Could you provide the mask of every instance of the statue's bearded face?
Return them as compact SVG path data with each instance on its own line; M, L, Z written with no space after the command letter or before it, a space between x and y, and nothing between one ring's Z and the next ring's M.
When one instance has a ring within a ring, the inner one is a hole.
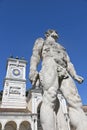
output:
M55 40L58 39L58 35L56 31L52 31L54 32L50 33L50 36L54 38Z
M58 33L54 30L48 30L45 34L45 36L46 38L51 36L52 37L56 40L58 39Z

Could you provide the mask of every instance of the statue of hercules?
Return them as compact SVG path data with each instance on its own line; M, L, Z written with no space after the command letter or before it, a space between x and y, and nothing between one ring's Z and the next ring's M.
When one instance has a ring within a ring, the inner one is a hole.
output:
M40 113L41 122L43 130L62 130L67 130L66 124L63 119L64 117L61 111L61 108L59 111L59 105L55 105L58 104L58 97L57 99L58 90L60 89L64 96L67 102L70 121L71 125L75 127L76 130L87 130L87 119L82 109L82 104L81 99L79 95L73 79L74 79L80 83L84 82L83 81L83 78L80 76L78 76L73 65L70 60L65 48L57 42L58 37L58 33L54 30L48 30L45 34L45 39L41 38L38 38L35 42L33 50L33 53L31 57L30 65L30 69L29 78L33 86L37 85L39 82L43 89L43 98ZM37 66L39 63L41 59L42 61L42 67L39 73L37 70ZM60 129L59 128L58 124L60 121ZM59 114L60 112L61 114L61 115Z

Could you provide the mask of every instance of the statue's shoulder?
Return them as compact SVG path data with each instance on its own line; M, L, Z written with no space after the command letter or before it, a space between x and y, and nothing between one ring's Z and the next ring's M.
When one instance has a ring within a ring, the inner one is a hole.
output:
M43 47L44 43L44 39L42 38L37 38L34 44L34 49L40 50L39 49L41 50Z
M62 45L58 43L59 48L64 51L66 51L66 49L65 49L63 45L62 47Z
M40 37L41 38L37 38L35 42L35 44L39 44L42 43L43 45L44 39Z

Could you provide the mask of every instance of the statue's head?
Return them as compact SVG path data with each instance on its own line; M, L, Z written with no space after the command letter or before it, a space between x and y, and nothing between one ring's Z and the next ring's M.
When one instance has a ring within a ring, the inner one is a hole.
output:
M56 41L59 37L58 34L55 30L51 29L50 29L46 31L45 34L45 38L50 37L50 36L54 38Z

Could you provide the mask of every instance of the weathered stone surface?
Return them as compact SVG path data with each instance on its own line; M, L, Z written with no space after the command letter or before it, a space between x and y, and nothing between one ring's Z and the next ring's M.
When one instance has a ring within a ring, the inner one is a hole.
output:
M61 104L59 102L57 96L59 88L67 101L68 105L68 111L71 125L75 127L76 129L77 130L87 130L87 119L82 109L82 104L81 99L78 93L77 89L73 80L74 79L80 83L84 82L83 81L83 78L77 74L73 65L71 62L69 57L64 47L57 43L58 34L57 33L55 30L48 30L45 34L45 39L41 38L37 39L34 46L30 64L30 72L29 77L31 82L33 86L37 86L41 85L43 89L43 96L41 108L40 112L41 122L43 129L44 130L66 130L70 128L67 126L65 118L63 112L61 108ZM41 58L42 60L42 67L39 73L37 70L37 66Z

